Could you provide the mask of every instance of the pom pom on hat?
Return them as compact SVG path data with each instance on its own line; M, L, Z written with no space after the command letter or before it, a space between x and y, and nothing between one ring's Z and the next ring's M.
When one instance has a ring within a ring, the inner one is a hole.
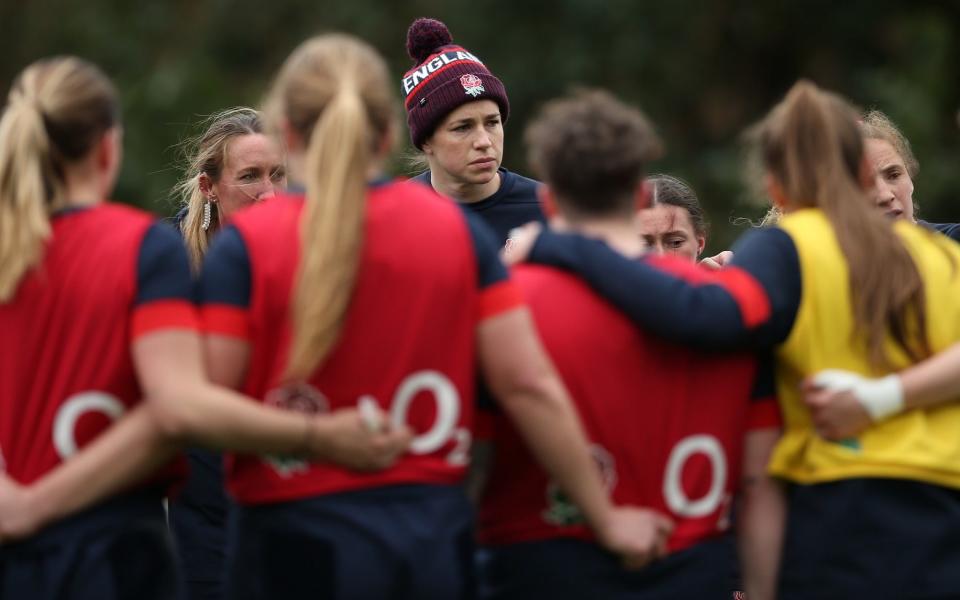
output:
M427 18L419 18L410 25L407 34L406 48L409 56L418 64L424 62L428 56L441 47L452 44L452 37L446 25L439 20Z

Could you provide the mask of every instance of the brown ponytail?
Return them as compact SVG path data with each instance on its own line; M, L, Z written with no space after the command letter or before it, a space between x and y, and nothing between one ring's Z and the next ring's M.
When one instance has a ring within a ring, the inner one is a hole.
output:
M49 214L65 205L63 169L67 163L81 159L105 131L117 123L119 110L116 94L108 79L94 65L73 57L61 57L36 62L25 69L12 86L0 124L0 302L11 301L24 274L41 263L44 245L51 233Z
M782 187L784 195L795 207L817 207L823 210L832 225L848 265L856 334L865 336L870 364L879 371L889 370L892 364L883 347L888 334L913 362L929 356L931 349L926 330L925 294L921 276L907 249L895 233L890 222L872 207L860 182L860 173L863 156L863 139L857 125L858 114L845 100L801 80L756 128L753 133L766 168Z
M267 111L272 123L283 117L308 143L304 166L307 194L300 232L302 249L292 309L293 334L287 371L289 378L304 378L325 361L339 336L355 284L361 251L368 173L376 146L393 127L396 112L385 62L365 43L346 35L332 34L315 38L304 43L287 60L268 99Z

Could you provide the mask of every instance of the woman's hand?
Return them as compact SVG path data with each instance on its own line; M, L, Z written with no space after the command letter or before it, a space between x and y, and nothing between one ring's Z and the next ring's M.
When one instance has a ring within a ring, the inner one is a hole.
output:
M526 260L533 248L543 228L541 224L537 222L532 222L525 225L513 229L509 232L509 236L505 246L501 252L501 260L508 266L517 264Z
M725 250L711 257L703 258L700 262L701 265L712 270L718 270L728 265L732 260L734 256L733 251Z
M399 427L391 423L387 415L374 406L367 405L357 409L340 409L328 414L312 417L307 445L308 458L312 460L332 462L349 469L360 471L376 471L390 467L408 448L414 436L412 431L405 425Z
M873 424L898 413L904 409L903 390L899 377L892 375L877 379L870 379L855 373L839 370L824 370L805 380L801 387L805 403L810 410L814 425L820 435L827 439L836 441L856 436Z
M608 550L622 557L624 565L629 569L634 570L642 568L654 560L665 556L668 539L674 528L672 520L660 513L650 509L631 507L617 507L612 509L609 519L597 532L600 543Z

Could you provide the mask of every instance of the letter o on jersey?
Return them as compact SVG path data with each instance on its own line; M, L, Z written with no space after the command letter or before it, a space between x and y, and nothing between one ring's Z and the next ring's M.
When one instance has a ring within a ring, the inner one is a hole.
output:
M118 419L125 411L125 407L116 397L101 391L87 391L70 396L58 409L53 426L53 440L55 448L61 458L65 460L77 452L77 444L75 434L75 428L78 421L83 414L90 412L99 412L106 415L112 420Z
M452 436L460 415L460 397L453 383L442 373L435 371L421 371L408 376L401 384L394 397L391 408L391 418L398 427L404 424L414 397L421 392L427 391L432 393L437 404L437 411L435 423L431 429L413 439L410 449L413 454L427 454L440 449Z
M668 460L664 481L664 496L669 509L677 515L690 518L704 517L716 511L720 506L727 477L727 467L723 450L718 440L713 436L701 434L687 437L680 441L673 449ZM710 488L706 495L696 500L691 500L683 490L681 478L684 465L690 457L700 452L709 459L712 469L712 479Z

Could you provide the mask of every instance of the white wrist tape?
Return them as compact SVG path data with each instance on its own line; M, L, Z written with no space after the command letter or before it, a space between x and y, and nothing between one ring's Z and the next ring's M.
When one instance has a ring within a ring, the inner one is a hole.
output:
M893 374L877 379L868 379L854 373L840 370L826 370L817 374L814 378L814 384L832 391L850 391L870 416L873 421L877 422L903 411L905 404L904 394L901 381L898 375Z
M882 378L865 380L861 385L854 389L854 394L871 416L875 422L902 412L905 406L903 387L899 375L892 374Z

